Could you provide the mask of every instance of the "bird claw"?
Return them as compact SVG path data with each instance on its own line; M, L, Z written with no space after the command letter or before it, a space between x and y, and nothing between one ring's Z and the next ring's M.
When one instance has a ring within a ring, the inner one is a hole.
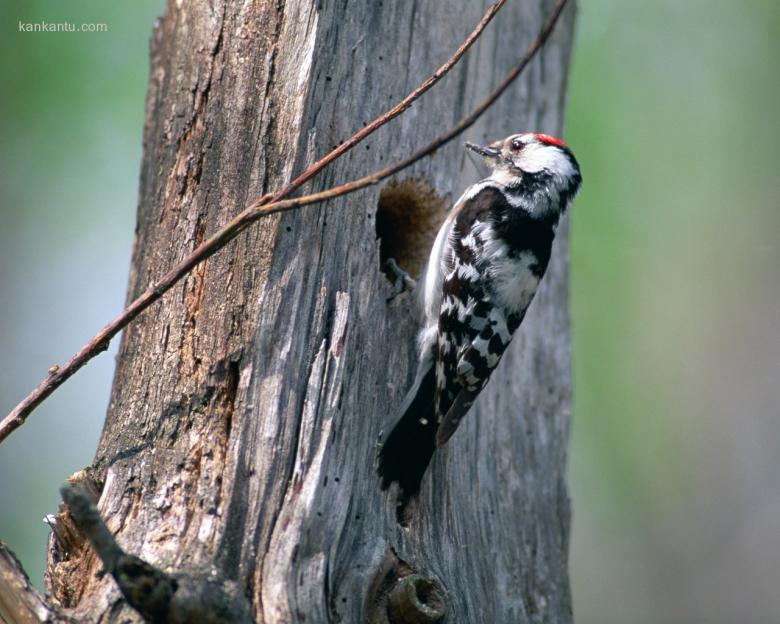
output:
M400 268L396 260L391 257L386 260L384 264L384 268L391 276L395 277L393 284L394 293L386 300L389 302L399 295L406 291L413 291L416 287L417 283L407 272Z

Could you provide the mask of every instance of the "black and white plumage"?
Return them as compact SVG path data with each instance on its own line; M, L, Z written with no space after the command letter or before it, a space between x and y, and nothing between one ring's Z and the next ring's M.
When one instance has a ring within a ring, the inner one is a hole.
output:
M555 136L525 132L483 147L465 144L484 158L492 170L491 176L468 188L456 203L438 232L422 279L417 289L421 295L425 324L418 337L420 356L416 378L401 407L399 418L380 451L378 470L384 486L399 482L401 506L419 491L421 480L436 447L447 442L488 381L526 312L549 262L554 235L559 219L581 186L579 166L570 149Z

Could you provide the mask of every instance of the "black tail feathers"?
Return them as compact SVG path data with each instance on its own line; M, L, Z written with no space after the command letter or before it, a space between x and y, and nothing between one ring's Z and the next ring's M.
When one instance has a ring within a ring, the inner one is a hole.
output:
M378 472L384 489L396 481L400 487L399 505L401 509L419 492L422 479L435 449L435 439L437 426L434 409L435 368L432 364L417 380L405 399L400 411L402 415L386 439L379 454Z

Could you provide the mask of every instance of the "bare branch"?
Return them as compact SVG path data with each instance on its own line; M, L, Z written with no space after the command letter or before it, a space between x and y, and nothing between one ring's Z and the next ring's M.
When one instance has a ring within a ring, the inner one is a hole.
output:
M75 524L84 534L103 563L107 572L111 574L128 603L150 622L175 624L188 622L195 624L252 623L252 619L248 602L235 583L222 577L221 573L213 566L168 574L138 557L124 552L109 530L88 493L79 486L66 486L59 491Z
M28 624L51 622L55 620L55 615L44 599L32 584L15 555L0 541L0 622L16 622ZM63 621L56 617L58 621Z
M308 180L333 160L385 123L407 109L415 99L442 77L455 63L481 32L503 2L494 4L472 34L451 59L430 78L401 102L325 157L310 167L286 188L272 196L266 195L252 203L136 299L116 318L87 343L62 367L53 366L48 375L0 424L0 443L25 421L29 414L57 388L91 359L107 348L110 340L139 314L157 300L193 268L223 247L251 224L266 215L288 211L348 194L376 183L408 167L432 153L456 137L476 122L479 118L503 93L521 73L547 40L568 0L558 0L540 32L526 52L501 83L481 104L449 130L415 153L396 164L376 171L357 180L314 194L286 200L281 198Z

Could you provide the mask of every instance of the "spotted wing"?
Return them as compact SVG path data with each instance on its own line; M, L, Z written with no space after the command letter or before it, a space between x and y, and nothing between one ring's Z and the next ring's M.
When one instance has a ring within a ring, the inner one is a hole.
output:
M483 250L486 240L490 239L491 217L487 211L476 211L472 204L471 215L459 215L450 237L448 254L445 260L445 276L442 289L442 302L440 307L436 375L436 412L438 424L436 443L440 446L450 438L488 380L499 361L521 319L516 313L508 315L492 301L486 281L489 275Z
M437 447L443 445L453 434L479 394L486 384L509 344L514 331L520 323L520 317L514 314L506 315L502 308L489 305L491 300L486 297L466 307L465 314L468 324L464 332L467 339L460 344L454 358L448 357L443 365L447 382L439 398L437 414L439 421L436 438Z

